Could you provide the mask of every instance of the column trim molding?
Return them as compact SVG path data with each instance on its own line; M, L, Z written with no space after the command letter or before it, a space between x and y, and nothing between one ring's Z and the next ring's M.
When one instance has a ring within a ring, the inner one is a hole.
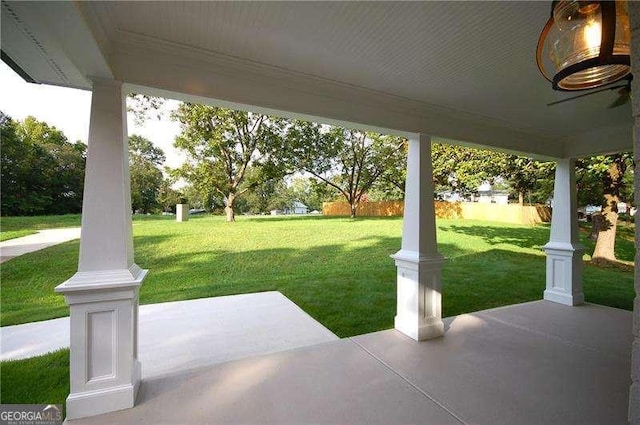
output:
M572 243L564 242L550 241L541 248L546 252L556 251L581 252L586 252L586 247L580 243Z
M446 257L439 253L435 254L426 255L418 252L406 250L401 250L390 256L393 259L397 262L402 262L420 265L442 265L446 261Z
M97 290L136 287L141 285L147 274L148 270L141 269L135 262L129 269L111 270L76 272L72 277L55 288L55 292L62 293L66 293L91 290Z

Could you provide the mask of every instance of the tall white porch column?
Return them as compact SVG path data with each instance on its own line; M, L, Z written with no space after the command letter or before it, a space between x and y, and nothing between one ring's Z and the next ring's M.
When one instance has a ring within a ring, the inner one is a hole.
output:
M67 419L73 419L133 407L141 376L141 365L138 359L138 290L147 272L134 264L131 220L130 179L129 174L125 99L120 82L97 79L93 83L93 89L83 204L79 266L76 274L56 288L56 292L63 293L70 308L71 330L70 378L71 392L67 399Z
M584 300L582 277L584 247L579 243L577 215L577 195L575 179L575 168L573 159L559 159L557 163L555 177L550 241L543 248L547 254L546 267L546 288L543 299L571 306L582 304Z
M397 314L395 318L395 329L419 341L444 335L444 327L441 317L441 274L444 258L437 250L434 199L434 187L432 179L431 146L430 136L422 134L409 139L409 144L403 224L402 246L400 251L393 255L397 268Z

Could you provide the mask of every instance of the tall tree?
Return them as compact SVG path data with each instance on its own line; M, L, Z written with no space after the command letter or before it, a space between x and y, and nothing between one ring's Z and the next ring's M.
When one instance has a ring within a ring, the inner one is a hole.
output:
M29 143L36 143L42 145L61 145L68 141L66 137L62 131L53 126L48 125L46 122L37 120L34 116L28 116L22 121L18 127L18 133L24 142Z
M22 122L16 122L2 113L2 118L1 181L2 214L7 215L57 214L74 213L81 211L85 162L86 146L80 142L70 143L60 130L32 117L28 117Z
M505 160L505 154L488 150L483 150L443 143L432 143L432 153L433 175L436 188L455 191L464 196L476 194L479 186L486 181L492 182L497 176L502 176Z
M551 196L553 184L553 173L555 166L553 162L544 162L535 160L531 158L513 155L507 155L504 159L503 177L507 179L513 191L517 194L519 204L523 206L525 195L530 201L533 197L534 202L543 202Z
M0 192L2 203L2 215L21 215L42 213L50 202L50 197L47 192L45 175L44 171L49 162L49 157L45 150L39 146L32 143L26 143L20 134L19 123L3 114L1 132L0 165L0 179L1 187Z
M309 173L333 188L341 194L349 204L351 217L356 217L358 206L364 196L389 168L405 166L398 161L403 156L398 154L405 146L406 140L401 138L339 127L327 129L318 124L302 121L295 121L288 128L286 140L290 158L294 161L298 170Z
M133 116L134 122L138 125L143 125L150 115L154 115L156 119L160 120L162 115L162 108L165 102L164 98L135 93L130 93L127 98L127 112Z
M281 145L279 138L279 129L275 121L265 115L202 105L183 103L172 116L181 124L182 131L175 141L174 145L188 154L188 160L180 171L183 177L204 192L215 193L224 199L227 221L235 221L235 209L236 200L263 181L275 177L283 172L275 160L275 147ZM247 183L246 179L249 166L264 178Z
M53 159L52 168L54 178L50 179L51 187L52 204L46 213L50 214L61 214L76 213L81 212L87 147L84 143L77 141L74 143L66 142L59 145L49 145L45 147Z
M336 196L336 192L327 187L327 185L313 177L301 176L296 176L291 179L289 185L289 189L291 193L291 199L300 201L308 207L309 211L322 211L323 202L334 200Z
M408 143L404 143L401 149L394 152L395 157L389 163L389 165L379 180L370 191L368 195L369 199L374 200L393 200L404 199L406 178L406 166L408 151Z
M51 200L49 205L46 209L46 214L60 214L81 212L86 156L86 145L79 141L73 143L69 142L61 130L29 116L19 125L19 131L25 143L40 145L48 154L50 161L46 168L48 189Z
M153 145L151 141L139 135L133 135L129 137L129 157L131 188L131 199L133 211L138 211L144 213L149 213L160 206L158 196L162 186L164 178L160 166L165 162L165 154L161 149Z
M592 261L596 263L604 263L616 261L615 250L615 244L618 216L618 203L627 200L622 197L624 193L625 174L632 168L633 162L630 152L606 156L598 156L577 161L579 190L590 194L590 200L599 200L602 207L601 213L593 215L593 235L596 235L596 243L592 257Z
M266 181L262 184L254 188L254 190L247 192L244 196L246 203L247 211L253 214L265 213L273 209L283 209L286 203L284 200L284 196L286 195L287 189L284 179L271 179Z
M175 208L176 204L182 203L183 199L183 195L180 190L177 190L173 188L175 181L171 176L164 177L158 189L156 200L160 207L163 212L175 212Z

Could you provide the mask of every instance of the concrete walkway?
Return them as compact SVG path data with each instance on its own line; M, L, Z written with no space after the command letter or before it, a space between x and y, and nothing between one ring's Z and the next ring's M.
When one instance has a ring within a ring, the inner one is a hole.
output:
M140 329L139 349L144 378L154 377L259 354L271 353L325 342L339 340L336 336L279 292L258 293L146 305L140 307ZM31 357L69 346L69 317L0 328L1 359L5 360Z
M43 249L47 247L80 238L80 227L75 228L67 228L42 230L35 234L0 242L0 263L7 261L17 256Z

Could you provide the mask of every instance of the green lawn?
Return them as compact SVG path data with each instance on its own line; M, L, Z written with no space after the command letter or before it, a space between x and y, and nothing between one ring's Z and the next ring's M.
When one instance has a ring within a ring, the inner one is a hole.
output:
M65 400L70 391L69 376L69 350L65 349L41 356L28 359L5 362L1 362L1 371L2 385L0 389L0 403L5 404L62 404L65 409Z
M280 291L341 338L392 327L395 310L395 266L389 255L399 250L402 220L398 218L361 218L357 219L313 217L282 218L278 217L253 218L239 217L236 223L226 224L221 217L195 217L185 223L177 223L170 217L135 217L134 224L136 262L150 272L141 289L141 304L270 290ZM440 251L448 258L443 271L443 311L446 316L539 299L545 286L545 258L540 248L548 241L549 226L530 227L478 221L437 220ZM63 316L69 314L63 298L53 292L53 288L76 272L78 243L74 241L23 256L3 264L0 271L2 306L0 321L3 326ZM28 379L14 380L16 367L28 367L31 373L50 374L38 362L56 362L60 380L68 371L68 350L36 359L2 363L2 403L36 402L35 394L47 393L48 402L62 403L64 396L28 387L39 381ZM583 273L587 301L631 310L634 295L632 271L615 268L597 268L587 264ZM623 260L633 261L633 237L623 233L617 245L618 256Z
M3 241L18 238L36 233L36 231L30 230L12 230L10 231L4 231L0 232L0 242Z
M36 233L38 230L69 227L80 227L81 215L77 214L69 215L47 216L15 217L2 217L0 224L0 241L21 237Z
M196 217L185 223L176 223L172 217L142 217L134 219L136 263L151 270L142 287L140 298L142 304L260 291L279 290L339 336L349 336L391 327L395 308L395 266L389 256L400 247L401 218L361 218L357 219L313 217L283 218L276 217L254 218L240 217L236 223L226 224L221 217L207 216ZM477 221L438 220L438 237L440 250L448 259L443 272L443 307L446 316L541 298L545 280L544 255L540 248L548 240L549 226L529 227ZM3 264L0 272L2 305L0 322L3 326L69 315L63 297L54 293L53 288L74 274L77 264L78 240L20 257ZM630 309L633 297L633 274L613 268L605 269L586 266L585 271L585 293L589 301ZM617 246L621 260L633 261L633 242L623 231Z
M2 232L20 230L29 230L33 231L54 228L79 227L81 222L81 214L69 214L67 215L39 216L15 217L1 217L0 222L0 227Z

